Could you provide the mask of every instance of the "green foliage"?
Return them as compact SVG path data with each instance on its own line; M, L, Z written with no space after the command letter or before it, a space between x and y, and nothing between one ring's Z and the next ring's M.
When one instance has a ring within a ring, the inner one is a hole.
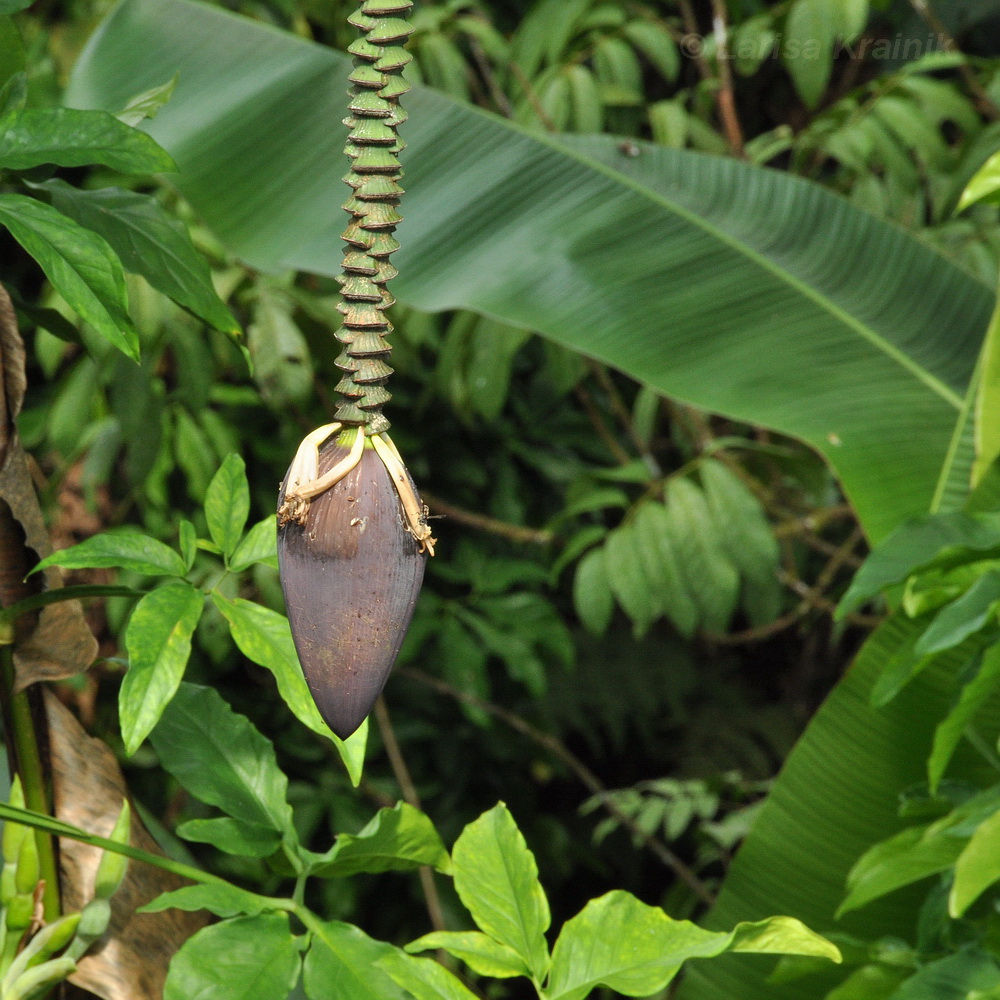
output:
M187 941L171 965L164 989L164 1000L179 1000L193 996L214 997L232 996L234 991L247 998L278 998L287 996L298 980L302 960L289 928L288 915L283 913L261 913L227 920L204 928Z
M126 633L126 646L129 656L130 667L122 686L120 696L121 728L127 752L134 753L156 724L166 705L176 693L191 651L191 638L201 616L204 599L203 595L186 583L176 583L157 588L142 598L135 608Z
M114 851L105 851L101 856L95 876L93 896L81 912L61 915L40 927L35 913L40 877L39 855L35 834L31 827L17 823L8 814L3 825L2 852L2 872L0 876L0 991L5 998L20 1000L41 996L76 971L78 961L92 944L106 932L110 917L109 901L121 885L128 862L126 857ZM131 823L130 806L125 800L107 843L113 847L128 843ZM19 777L15 776L10 789L8 810L16 814L24 811L24 795Z
M443 948L482 975L507 977L521 975L532 977L542 1000L581 1000L602 984L628 996L647 996L665 988L688 957L712 957L727 951L816 955L840 962L839 950L794 920L780 917L754 925L741 925L729 934L707 932L688 922L672 920L663 910L643 904L629 893L616 891L589 902L580 913L562 926L550 957L544 936L549 923L549 908L532 856L505 806L501 803L466 828L452 850L456 890L483 933L432 933L408 945L408 952Z
M994 901L992 781L973 755L993 753L999 549L990 477L990 395L973 374L1000 242L987 169L963 218L948 218L966 182L997 145L987 104L997 87L989 61L944 52L901 63L863 48L875 38L917 34L899 9L859 2L730 6L729 34L694 38L675 5L544 0L512 15L500 4L424 3L415 20L413 79L512 117L513 126L422 90L410 104L407 229L399 289L411 306L450 312L398 311L394 364L416 477L456 511L387 698L420 795L451 838L500 793L527 817L540 864L500 806L468 826L455 844L454 885L477 927L419 937L412 950L448 949L477 977L531 977L544 997L583 997L598 983L627 995L664 989L686 956L799 948L774 974L731 957L693 971L681 996L889 999L991 993L997 983L988 910ZM97 33L74 74L72 102L119 112L48 112L68 58L41 15L20 15L31 53L14 46L0 109L39 132L11 130L4 183L13 236L37 257L51 284L40 292L14 247L15 307L30 339L32 389L20 429L62 497L77 486L108 532L63 550L49 561L77 572L119 570L105 641L129 654L119 694L121 733L141 795L162 805L180 784L188 793L177 830L204 865L240 883L200 882L151 905L209 909L223 919L181 951L167 995L287 995L300 971L308 997L470 998L447 969L366 936L343 917L400 942L424 924L405 892L385 892L380 872L450 864L430 819L408 806L373 812L327 764L332 741L358 785L366 734L340 745L318 717L295 657L275 580L273 489L303 426L329 419L314 397L335 371L327 330L337 321L330 165L343 136L315 124L341 118L340 56L222 13L173 4L126 3ZM626 845L662 837L712 885L750 830L707 930L673 918L694 904L647 873ZM840 594L856 537L834 521L841 497L813 454L739 420L803 438L836 466L877 550L841 606L842 633L822 633L823 609ZM790 732L838 669L866 609L896 608L799 745L766 805L756 802ZM557 735L623 791L594 796L591 809L615 807L586 853ZM347 45L330 4L245 3L256 19ZM788 913L826 930L843 904L853 937L836 936L846 968L831 975L831 950L788 919L752 926L766 912ZM709 156L737 148L723 109L723 45L728 45L748 166ZM149 130L180 164L169 190L120 172L171 169L138 123L158 115ZM396 798L376 739L364 796ZM183 16L203 25L201 50L156 32ZM598 868L603 885L625 882L665 907L649 907L620 889L586 904ZM81 147L52 140L72 115L87 115ZM96 669L102 706L117 683L113 658ZM972 467L983 485L975 508L961 513ZM444 900L449 927L470 927L450 893ZM244 324L254 373L229 339ZM584 362L575 350L610 363L643 384ZM98 169L54 176L74 156ZM696 415L661 393L727 416ZM32 148L49 165L16 167Z
M435 153L414 158L407 171L407 245L394 291L423 310L466 307L538 332L618 367L659 391L803 438L827 455L876 538L921 510L932 496L961 407L990 305L987 289L899 230L880 223L817 187L779 173L639 144L640 156L629 156L612 138L527 136L514 127L418 87L409 100L408 143ZM336 178L311 167L339 155L340 136L284 126L282 144L259 144L253 137L274 132L283 100L302 100L324 121L341 116L339 96L298 82L347 70L338 55L287 36L268 37L267 64L273 101L263 101L256 82L259 27L175 0L146 8L141 2L119 8L76 69L68 100L80 106L118 106L126 96L105 66L129 66L133 86L154 83L182 67L191 95L218 87L221 80L248 100L215 113L190 115L178 94L150 127L199 168L180 180L181 189L234 254L266 271L296 267L331 276L340 271L340 250L316 226L323 207L339 196ZM632 267L609 269L604 258L580 248L622 239L642 250ZM165 28L177 18L196 19L215 49L191 50ZM538 261L559 272L573 300L551 296L538 278ZM138 59L135 33L140 11L144 32L161 24L160 43ZM536 182L510 198L507 161ZM851 253L859 245L879 258L877 273ZM830 357L857 359L829 378ZM506 150L504 156L469 156L479 145ZM747 287L769 308L746 309ZM491 220L454 231L451 219ZM439 210L441 190L450 192L447 218ZM245 166L237 179L226 166L236 158ZM711 337L711 362L697 347ZM578 197L578 211L565 202L568 188ZM689 281L693 266L712 280Z
M0 196L0 222L38 263L67 304L119 349L137 361L140 343L130 317L123 269L149 277L152 284L221 329L237 335L238 325L214 292L208 270L191 244L185 228L167 216L153 197L111 187L84 192L57 178L35 183L18 174L49 166L72 167L99 164L123 174L144 174L175 171L174 161L152 138L109 113L61 108L26 108L8 98L6 112L0 118L0 169L35 198L10 190ZM155 100L138 119L155 110Z

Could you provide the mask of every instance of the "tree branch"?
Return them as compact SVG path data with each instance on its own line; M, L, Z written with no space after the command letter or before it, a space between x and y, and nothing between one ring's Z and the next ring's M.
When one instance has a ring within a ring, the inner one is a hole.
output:
M547 750L553 756L565 764L587 789L600 800L605 809L638 839L706 905L711 905L714 899L710 891L691 869L663 843L642 828L619 807L608 790L596 775L557 738L537 728L513 712L455 688L446 682L413 668L403 667L396 672L427 685L457 700L494 716Z

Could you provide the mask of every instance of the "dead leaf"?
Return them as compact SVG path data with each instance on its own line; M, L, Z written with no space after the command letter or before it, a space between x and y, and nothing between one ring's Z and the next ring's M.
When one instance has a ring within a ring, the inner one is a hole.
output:
M18 438L13 418L20 412L25 390L24 351L10 297L0 284L0 457L0 604L7 606L41 590L62 586L61 572L55 567L45 571L43 577L24 578L35 563L51 552L51 545L23 449ZM29 631L19 634L14 656L17 674L15 690L20 691L38 680L56 680L86 671L97 655L97 643L86 624L80 602L63 602L46 607L34 620Z
M25 351L17 325L14 306L5 288L0 284L0 349L2 360L4 407L12 422L21 411L26 390Z
M165 891L176 889L187 883L178 877L142 862L130 861L123 884L112 899L112 921L108 933L83 957L70 981L106 1000L160 1000L170 958L190 935L207 923L206 914L169 910L153 914L135 914L135 910ZM48 721L55 816L105 838L110 834L128 789L113 753L105 743L88 735L70 711L46 689L45 700ZM92 898L94 881L102 850L60 837L59 842L63 911L78 911ZM163 854L133 809L131 843L151 853Z

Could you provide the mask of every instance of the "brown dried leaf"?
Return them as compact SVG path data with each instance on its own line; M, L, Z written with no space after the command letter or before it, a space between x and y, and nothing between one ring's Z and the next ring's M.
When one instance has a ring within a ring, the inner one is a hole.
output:
M0 284L0 353L2 360L4 407L11 421L21 412L26 388L25 359L25 350L17 326L15 310L7 291Z
M7 292L0 287L0 457L0 601L5 607L41 590L61 587L62 579L59 570L54 567L44 572L44 578L23 579L36 562L51 552L51 546L23 449L18 439L13 419L20 410L25 392L24 349L17 327L14 310ZM35 619L30 632L20 634L14 656L17 672L16 689L20 690L37 681L65 678L86 670L97 656L97 643L86 623L79 602L65 602L46 607Z
M138 914L134 911L163 892L181 888L185 880L141 862L130 861L123 884L112 899L112 920L108 933L83 957L70 981L106 1000L160 1000L171 956L190 935L207 923L206 914L169 910L152 914ZM72 713L48 691L44 692L48 721L55 813L58 818L101 836L109 836L128 790L111 748L86 734ZM101 850L60 837L59 842L63 906L65 912L80 910L91 898ZM148 852L163 854L133 810L131 844Z

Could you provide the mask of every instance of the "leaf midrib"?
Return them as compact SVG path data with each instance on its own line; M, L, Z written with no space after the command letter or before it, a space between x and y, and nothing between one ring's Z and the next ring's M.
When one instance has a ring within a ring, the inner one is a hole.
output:
M579 162L592 171L628 188L714 238L763 269L810 301L845 327L853 331L923 384L957 411L962 408L963 398L935 375L920 365L894 344L790 272L779 267L761 252L675 202L626 175L560 142L550 134L533 132L511 120L502 118L475 105L457 101L438 91L417 85L416 90L424 90L434 94L437 98L478 115ZM280 32L282 39L301 46L301 52L329 60L328 65L336 72L346 68L347 57L318 47L314 49L308 42ZM212 10L213 16L245 25L246 20L232 12ZM302 68L308 69L312 60Z
M957 410L961 409L964 399L935 375L922 367L889 341L790 272L779 267L761 252L695 213L632 178L569 146L565 146L547 133L535 133L510 120L500 118L475 105L458 102L438 91L433 91L435 96L482 116L578 162L591 170L627 187L706 233L758 265L817 305L844 325L852 329L915 377ZM413 89L433 90L418 86ZM652 144L643 144L656 151Z

